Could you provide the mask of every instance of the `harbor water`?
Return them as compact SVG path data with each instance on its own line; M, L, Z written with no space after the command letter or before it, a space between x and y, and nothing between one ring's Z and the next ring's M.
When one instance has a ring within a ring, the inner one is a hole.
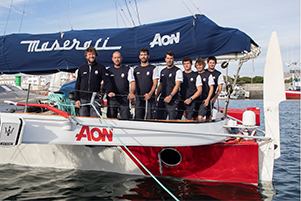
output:
M152 178L139 176L133 176L111 173L96 171L64 170L58 169L25 167L13 165L0 165L0 200L173 200ZM275 161L274 178L274 188L266 188L249 185L214 182L204 182L180 179L178 178L158 178L179 200L282 200L300 200L300 100L291 100L280 103L280 121L281 143L281 157ZM263 101L259 99L257 100L231 100L229 106L233 108L259 107L263 114ZM8 107L0 103L0 111L5 111ZM261 124L260 128L264 130L264 119L261 113Z

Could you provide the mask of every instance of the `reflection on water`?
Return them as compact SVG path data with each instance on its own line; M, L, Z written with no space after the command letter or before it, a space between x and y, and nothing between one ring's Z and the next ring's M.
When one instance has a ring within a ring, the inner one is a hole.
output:
M160 181L167 186L172 193L180 200L261 200L262 197L258 190L257 186L251 185L230 183L218 182L204 182L179 179L172 179L160 178ZM129 193L120 197L130 200L138 200L140 199L147 200L152 198L156 200L166 200L171 198L162 188L158 186L154 180L150 178L144 178L142 179L137 179L134 181L138 183L136 187L130 189L131 194ZM135 192L135 194L131 193ZM143 195L143 197L140 196Z
M8 165L0 166L0 176L1 180L0 187L0 195L1 199L12 200L26 199L35 200L45 199L54 200L58 199L71 200L100 200L104 199L113 200L119 199L124 200L173 200L171 196L151 178L147 177L123 175L96 171L65 170L44 168L30 168ZM261 195L261 190L256 186L252 185L218 182L205 182L186 180L175 178L158 178L179 200L261 200L267 196Z

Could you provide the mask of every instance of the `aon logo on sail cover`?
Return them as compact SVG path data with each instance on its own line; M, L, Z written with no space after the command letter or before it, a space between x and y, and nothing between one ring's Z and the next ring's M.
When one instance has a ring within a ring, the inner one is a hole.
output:
M161 37L160 33L157 33L154 38L152 42L150 44L150 48L152 48L156 45L161 46L163 45L164 46L170 45L176 43L176 44L180 42L180 32L175 33L177 34L165 35Z

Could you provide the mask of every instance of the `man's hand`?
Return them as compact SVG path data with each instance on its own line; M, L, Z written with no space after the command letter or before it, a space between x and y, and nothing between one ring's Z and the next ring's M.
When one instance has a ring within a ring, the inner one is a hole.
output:
M210 99L205 99L204 101L204 105L205 107L209 105L209 103Z
M152 96L148 93L145 93L144 96L145 101L149 100L151 97Z
M187 105L188 105L193 101L189 98L187 99L183 102Z
M217 98L218 97L213 97L211 101L212 101L212 105L213 104L216 102Z
M75 102L75 106L79 108L80 108L81 104L80 100L79 100Z
M127 97L128 100L133 100L135 97L136 96L132 93L129 93Z
M164 101L165 103L169 103L172 99L172 96L171 95L167 95L169 96L165 97Z
M115 96L115 93L111 92L109 94L108 92L108 97L110 97L111 98Z

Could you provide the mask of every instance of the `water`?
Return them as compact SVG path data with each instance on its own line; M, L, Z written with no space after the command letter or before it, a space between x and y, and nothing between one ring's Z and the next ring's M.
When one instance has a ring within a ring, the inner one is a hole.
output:
M66 170L43 168L33 168L10 165L0 165L0 199L3 200L174 200L151 178L92 171ZM177 197L181 200L282 200L300 200L300 101L295 101L286 101L280 104L280 121L281 143L281 157L275 161L274 178L274 189L263 189L248 185L223 183L194 181L175 178L160 178L160 181ZM262 110L263 103L262 100L232 100L229 106L234 107L245 108L249 106L258 107ZM264 120L261 116L261 125L263 125ZM264 125L259 128L264 129Z

